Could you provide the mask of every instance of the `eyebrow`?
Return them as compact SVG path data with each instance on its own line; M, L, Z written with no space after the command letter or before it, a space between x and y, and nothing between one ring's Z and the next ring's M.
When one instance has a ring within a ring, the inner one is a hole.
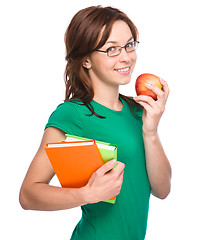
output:
M110 41L106 42L106 44L110 43L114 44L118 44L118 42L114 41ZM133 39L133 36L127 41L128 42Z

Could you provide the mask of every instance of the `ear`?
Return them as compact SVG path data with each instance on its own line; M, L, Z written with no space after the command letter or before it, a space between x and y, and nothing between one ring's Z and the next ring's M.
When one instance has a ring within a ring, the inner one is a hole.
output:
M82 66L85 67L86 69L90 69L91 67L91 62L89 58L87 58L83 61Z

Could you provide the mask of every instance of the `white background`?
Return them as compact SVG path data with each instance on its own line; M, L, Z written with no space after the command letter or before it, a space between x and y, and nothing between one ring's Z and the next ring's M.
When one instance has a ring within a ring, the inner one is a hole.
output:
M203 239L202 226L203 203L202 182L202 136L203 132L202 97L203 78L202 73L203 40L202 27L203 18L201 1L173 0L168 1L154 0L115 1L111 0L105 1L89 0L85 1L51 0L37 0L33 1L21 0L5 0L0 3L0 84L1 124L0 139L1 143L0 206L1 224L0 239L69 239L74 228L81 215L80 208L55 212L26 211L21 208L18 201L18 196L21 184L31 161L38 148L44 128L50 114L64 98L65 86L63 80L63 74L65 66L65 58L64 34L70 20L77 11L87 6L101 4L105 6L110 5L119 8L128 14L138 28L140 44L137 51L138 59L130 85L120 88L121 93L133 96L135 95L134 87L135 79L139 74L147 72L158 75L168 82L171 92L167 103L166 110L159 125L159 134L164 148L173 168L172 190L167 200L161 200L151 197L147 235L146 240L197 239ZM58 183L56 179L52 183Z

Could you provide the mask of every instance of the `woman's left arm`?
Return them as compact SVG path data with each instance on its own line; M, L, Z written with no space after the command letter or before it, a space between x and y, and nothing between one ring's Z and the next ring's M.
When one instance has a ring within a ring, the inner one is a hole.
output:
M153 98L143 95L139 95L133 99L143 107L143 136L145 148L146 160L146 164L149 181L151 186L152 194L157 197L163 199L167 197L170 191L171 181L171 167L160 141L157 131L158 125L161 117L165 109L165 105L169 94L169 89L167 84L164 80L160 79L163 86L163 91L154 85L150 84L146 84L147 88L148 88L157 94L157 98L156 102Z

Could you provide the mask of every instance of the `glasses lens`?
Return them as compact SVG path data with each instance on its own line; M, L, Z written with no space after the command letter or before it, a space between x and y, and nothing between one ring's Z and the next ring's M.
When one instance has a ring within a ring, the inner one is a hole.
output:
M133 51L137 49L138 43L137 41L133 41L133 42L127 44L126 47L126 51L129 52Z
M109 57L116 56L120 54L121 48L119 47L111 47L107 49L107 54Z

